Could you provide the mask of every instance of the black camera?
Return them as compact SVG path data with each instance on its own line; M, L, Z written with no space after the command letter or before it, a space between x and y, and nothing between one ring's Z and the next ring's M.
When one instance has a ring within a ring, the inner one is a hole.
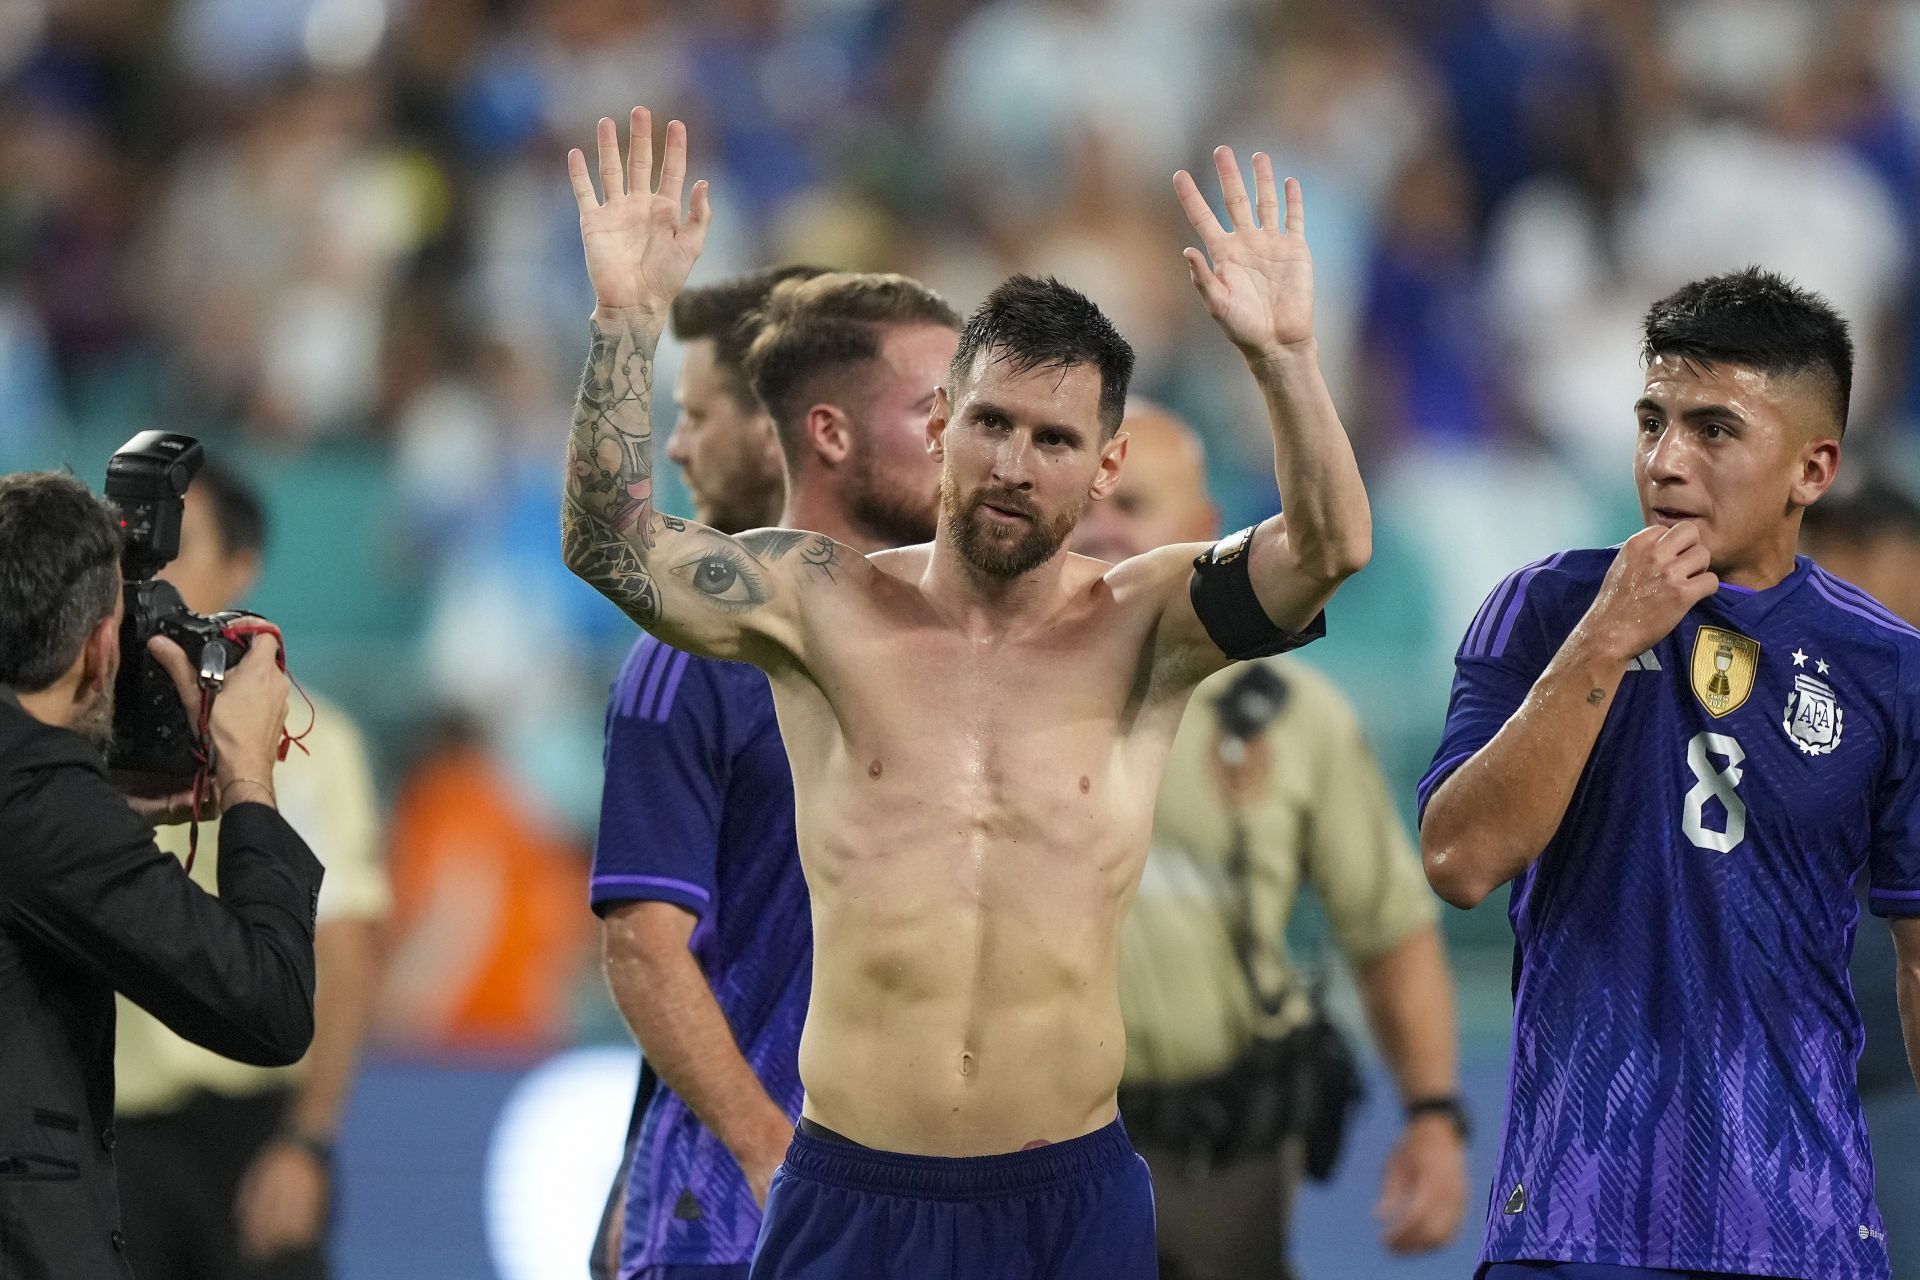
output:
M114 740L108 763L124 787L137 792L168 795L191 783L199 767L197 727L191 724L171 678L146 649L148 639L158 634L177 642L203 681L217 683L247 650L247 637L230 632L236 620L256 616L239 610L204 616L187 608L176 588L153 576L178 555L185 493L204 461L204 449L191 436L148 430L133 437L109 459L104 493L119 510L123 542L121 561L125 612L120 631L121 659L115 693Z

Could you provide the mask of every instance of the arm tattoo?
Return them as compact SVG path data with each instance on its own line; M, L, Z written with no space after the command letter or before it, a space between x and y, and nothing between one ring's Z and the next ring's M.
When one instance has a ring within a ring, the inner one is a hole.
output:
M1597 688L1593 688L1586 697L1589 704L1597 706L1605 700L1606 695L1603 689Z
M732 613L746 613L766 603L769 593L763 566L731 539L715 537L698 553L671 567L670 572L686 581L706 602Z
M656 587L634 544L592 517L569 493L563 509L563 536L569 567L615 601L641 625L650 628L660 622L661 610Z
M763 561L777 560L789 553L799 542L809 536L803 531L779 529L763 529L748 532L737 536L736 540L750 550Z
M747 547L763 562L770 562L784 558L798 548L801 564L823 576L830 583L835 582L834 570L839 566L839 545L831 537L794 530L773 529L753 531L739 536L736 540Z
M834 571L838 564L839 546L833 539L824 535L817 535L801 549L800 556L803 564L825 577L829 583L835 582Z
M562 540L567 560L573 569L645 623L649 614L657 621L660 602L645 560L663 521L653 512L651 440L652 344L630 329L608 333L596 323L575 409L569 452Z

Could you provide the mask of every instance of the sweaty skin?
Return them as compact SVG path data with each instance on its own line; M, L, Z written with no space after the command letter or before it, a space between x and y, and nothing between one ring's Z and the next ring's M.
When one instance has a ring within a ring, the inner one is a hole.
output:
M1117 980L1117 932L1144 866L1157 781L1190 688L1142 688L1143 652L1160 605L1149 593L1102 580L1106 566L1074 556L1057 609L1017 633L959 630L920 591L932 548L875 554L842 588L817 594L821 644L808 648L813 673L781 672L772 681L782 729L794 762L799 842L814 906L816 940L813 994L799 1058L808 1116L858 1141L885 1149L954 1155L1016 1150L1036 1140L1064 1140L1108 1123L1125 1055Z
M1063 537L1081 512L1113 491L1126 445L1097 421L1101 375L1088 364L1021 369L989 349L933 396L926 445L943 462L943 520L934 544L864 556L822 534L766 529L733 536L656 511L652 503L651 361L668 306L697 259L712 212L704 182L693 185L684 216L685 128L670 122L657 190L652 186L651 117L637 108L626 162L611 120L599 123L599 198L582 152L567 158L597 307L570 445L561 524L568 566L671 646L752 663L768 673L794 776L798 839L815 926L814 983L800 1057L806 1115L855 1141L884 1150L942 1156L990 1155L1084 1135L1112 1121L1125 1049L1117 995L1117 933L1146 859L1154 792L1191 688L1227 662L1194 613L1187 588L1201 543L1167 547L1112 566L1056 550L1022 572L992 570L1024 545ZM1273 419L1277 479L1290 515L1260 523L1244 551L1257 600L1276 626L1301 631L1370 552L1370 521L1357 467L1318 368L1311 328L1311 275L1298 185L1277 186L1267 157L1255 155L1259 220L1230 151L1215 152L1232 228L1219 224L1185 172L1175 186L1207 251L1187 250L1196 290L1252 368Z

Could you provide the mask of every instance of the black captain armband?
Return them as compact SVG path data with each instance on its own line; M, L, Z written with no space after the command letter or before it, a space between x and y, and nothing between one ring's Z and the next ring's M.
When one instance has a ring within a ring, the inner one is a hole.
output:
M1326 625L1324 610L1302 631L1296 632L1281 628L1269 618L1258 599L1250 577L1250 549L1254 528L1249 527L1218 541L1195 559L1189 586L1190 600L1209 637L1230 659L1243 660L1282 654L1325 636Z

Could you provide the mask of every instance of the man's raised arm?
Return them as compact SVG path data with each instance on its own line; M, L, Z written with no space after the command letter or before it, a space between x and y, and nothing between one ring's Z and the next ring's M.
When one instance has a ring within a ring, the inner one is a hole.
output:
M685 215L680 207L688 151L684 124L669 122L657 190L652 183L651 116L645 108L634 108L630 124L630 155L623 165L616 125L606 118L597 125L598 168L604 199L597 195L582 151L568 153L568 172L580 211L583 247L596 298L591 345L573 420L562 513L562 551L567 565L646 628L676 647L709 656L762 662L781 654L800 656L800 591L837 580L832 570L859 558L824 536L767 531L738 538L654 510L651 411L654 354L671 307L700 253L711 217L707 183L694 183Z
M1192 596L1205 618L1174 600L1172 618L1205 623L1205 632L1231 657L1245 657L1287 646L1271 629L1294 633L1306 630L1343 580L1365 566L1371 554L1371 512L1352 449L1320 371L1312 326L1313 286L1300 185L1289 177L1284 186L1284 215L1269 156L1254 154L1257 204L1250 200L1232 149L1223 146L1213 152L1232 229L1223 228L1186 170L1175 175L1175 191L1204 248L1184 251L1193 282L1211 316L1245 357L1261 389L1271 419L1276 477L1285 512L1259 523L1241 545L1230 538L1212 558ZM1262 622L1270 638L1262 643Z

